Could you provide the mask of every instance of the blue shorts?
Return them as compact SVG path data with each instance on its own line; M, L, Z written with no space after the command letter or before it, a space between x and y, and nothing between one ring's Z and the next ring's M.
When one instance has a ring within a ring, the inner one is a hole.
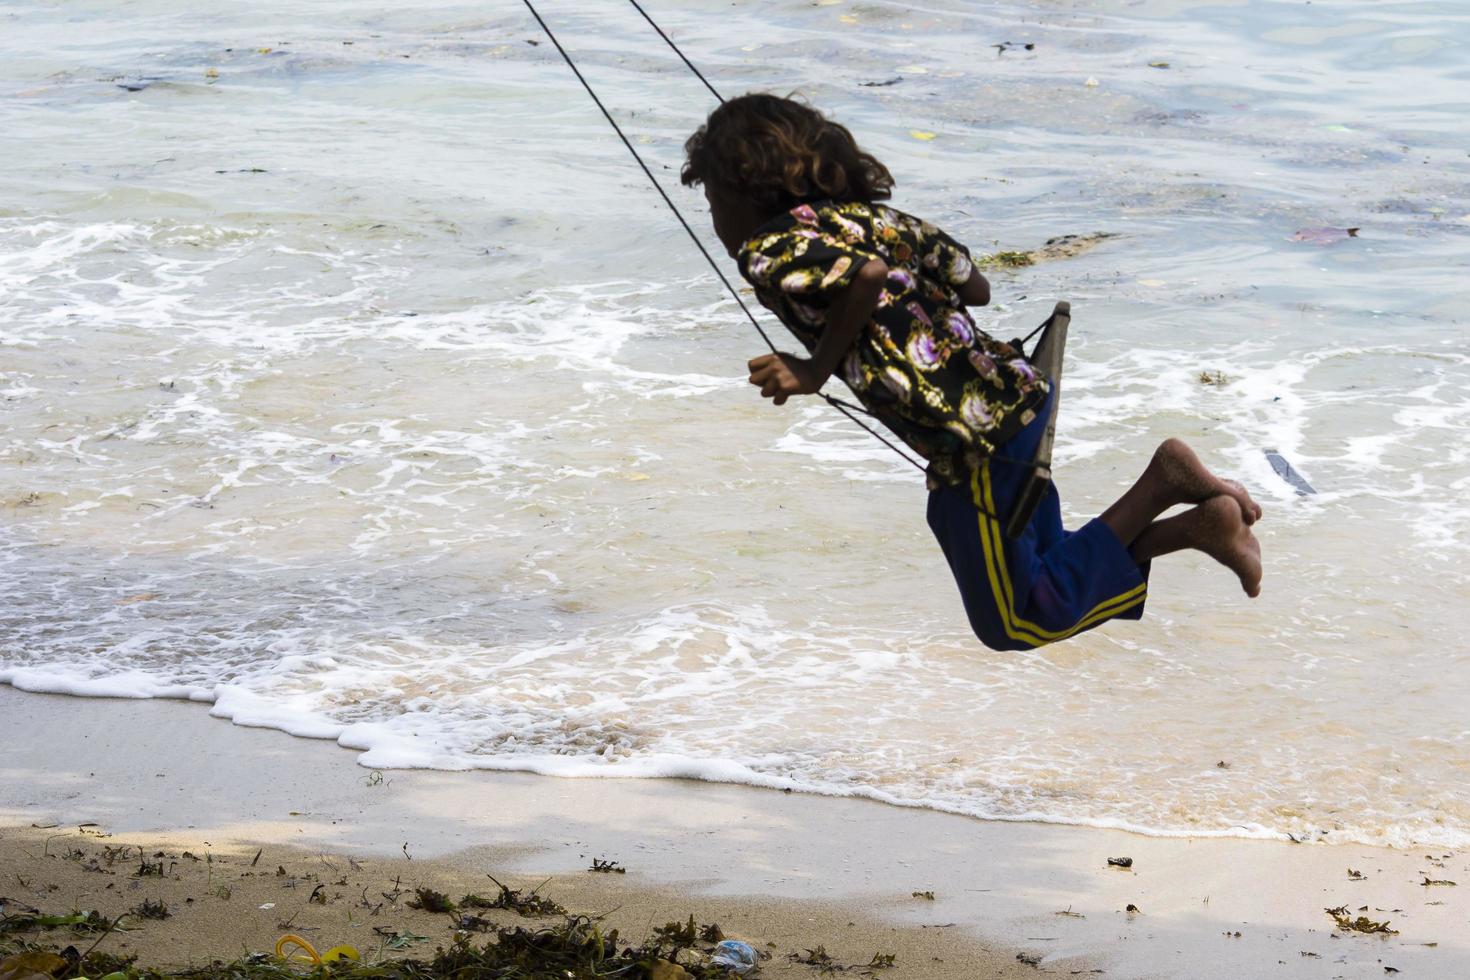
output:
M1140 619L1147 594L1148 563L1138 564L1106 524L1095 518L1074 532L1063 529L1057 489L1050 485L1024 532L1015 539L1006 537L1003 526L1030 473L1030 467L1009 460L1031 460L1045 427L1049 403L1039 410L1037 419L997 450L996 454L972 475L970 486L946 487L930 492L927 518L955 576L971 626L982 643L995 650L1023 650L1065 639L1113 619Z

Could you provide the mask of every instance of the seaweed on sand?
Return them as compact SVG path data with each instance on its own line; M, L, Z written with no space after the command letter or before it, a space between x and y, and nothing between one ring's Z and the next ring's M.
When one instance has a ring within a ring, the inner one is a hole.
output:
M27 909L19 913L0 916L0 935L39 929L47 930L64 927L77 934L105 932L112 928L113 922L95 911L82 912L78 911L62 915L44 914L36 909Z
M1397 935L1398 931L1391 928L1388 921L1379 922L1362 915L1353 917L1346 906L1342 906L1323 910L1334 920L1337 929L1344 931L1351 931L1369 934Z
M145 899L141 904L136 906L131 910L131 914L139 918L159 920L167 919L171 916L171 912L167 905L162 900Z
M429 888L415 888L415 897L407 902L409 907L435 913L452 913L456 910L456 906L445 894Z
M857 971L864 975L872 976L875 970L892 968L896 966L896 954L875 953L871 960L865 964L845 964L835 959L826 951L824 946L819 946L814 949L807 949L804 954L790 953L787 959L793 963L809 966L821 975L832 975L853 971Z
M556 901L538 894L541 885L527 893L507 887L492 876L486 875L501 891L493 900L474 894L465 895L458 904L458 909L499 909L513 911L524 917L567 915L567 910ZM447 911L454 911L453 906Z
M722 968L709 966L702 956L692 953L701 930L693 921L667 924L641 945L624 942L616 930L603 931L600 919L576 914L544 928L501 928L481 946L462 933L428 960L384 959L373 962L338 961L319 967L309 975L317 980L540 980L641 980L677 964L693 980L728 977ZM0 942L0 975L8 964L25 968L25 975L33 980L123 974L113 980L301 980L303 974L285 961L254 954L231 962L167 971L138 967L135 961L92 951L80 955L73 948L59 955L40 946Z

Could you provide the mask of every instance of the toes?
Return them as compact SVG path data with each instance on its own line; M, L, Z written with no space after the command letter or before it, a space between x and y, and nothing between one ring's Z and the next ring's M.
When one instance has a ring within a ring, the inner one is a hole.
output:
M1255 598L1260 595L1263 572L1259 542L1249 530L1244 529L1239 542L1240 552L1239 564L1235 569L1241 580L1242 586L1248 597Z
M1199 505L1198 509L1203 536L1202 549L1237 575L1243 591L1251 598L1259 596L1261 589L1262 567L1259 544L1248 526L1251 522L1243 506L1234 496L1221 494Z
M1244 590L1248 597L1253 598L1257 598L1261 593L1261 575L1258 569L1252 575L1242 577L1242 583Z
M1234 480L1224 479L1222 483L1228 490L1229 495L1238 501L1243 519L1248 526L1253 524L1263 516L1263 510L1259 504L1255 502L1243 485Z

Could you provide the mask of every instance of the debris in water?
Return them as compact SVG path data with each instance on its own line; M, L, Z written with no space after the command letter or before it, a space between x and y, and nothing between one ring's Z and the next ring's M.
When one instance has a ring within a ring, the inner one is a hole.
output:
M984 268L1017 268L1029 266L1035 264L1035 259L1032 253L1019 251L1002 251L981 256L975 264Z
M1297 490L1299 495L1311 495L1317 493L1311 484L1307 482L1283 456L1276 449L1263 450L1274 472ZM1300 842L1293 836L1293 842Z
M1126 857L1108 858L1106 863L1110 866L1127 869L1132 867L1133 863L1133 858L1124 856Z
M901 76L897 76L890 79L879 81L863 82L859 83L861 87L887 87L898 84L903 80Z
M1350 238L1357 238L1360 227L1339 228L1335 227L1316 227L1312 228L1301 229L1294 233L1289 240L1323 246L1335 244Z

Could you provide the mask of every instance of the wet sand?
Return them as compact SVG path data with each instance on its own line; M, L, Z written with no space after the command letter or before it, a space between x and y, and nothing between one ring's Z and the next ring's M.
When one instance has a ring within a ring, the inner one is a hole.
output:
M451 922L373 896L424 885L452 894L486 889L490 873L514 888L536 887L575 911L612 910L609 921L634 937L690 913L772 953L762 972L773 977L811 974L786 956L820 945L843 963L865 963L877 952L897 955L896 976L945 978L1105 970L1108 977L1369 977L1392 967L1408 977L1457 977L1470 972L1468 856L1361 846L1218 839L1154 838L1100 829L986 821L871 803L678 780L572 780L509 773L366 770L332 744L229 725L188 704L51 697L0 688L0 739L8 748L0 772L0 876L11 899L55 911L94 908L113 916L151 897L179 911L171 918L107 938L157 964L187 963L269 949L287 928L329 946L346 941L368 952L385 940L373 926L429 937L413 947L426 952L450 934ZM137 860L106 866L104 848L124 845L162 853L173 877L135 877ZM1324 908L1342 907L1392 925L1394 936L1337 932ZM593 857L619 862L627 874L592 874ZM1115 857L1133 858L1127 870L1107 865ZM1424 877L1467 884L1424 886ZM322 883L327 904L309 900ZM223 880L230 898L209 893Z

